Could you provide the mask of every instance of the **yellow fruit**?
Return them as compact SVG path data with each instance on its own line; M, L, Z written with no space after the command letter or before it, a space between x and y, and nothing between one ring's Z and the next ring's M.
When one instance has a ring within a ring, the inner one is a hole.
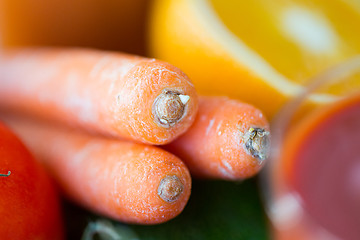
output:
M150 55L167 61L179 67L189 75L199 92L206 95L223 94L249 102L262 109L270 119L287 100L300 93L311 77L316 75L328 68L360 53L360 7L356 0L277 0L253 0L249 1L235 0L156 0L153 6L149 33L150 47ZM312 99L313 103L325 102L330 100L334 94L340 94L346 89L334 87L326 93L315 95ZM358 77L352 81L351 87L360 87L360 82Z

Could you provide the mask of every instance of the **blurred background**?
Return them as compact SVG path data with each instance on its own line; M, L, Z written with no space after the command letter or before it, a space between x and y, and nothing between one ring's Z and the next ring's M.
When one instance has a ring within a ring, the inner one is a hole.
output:
M314 76L360 53L360 0L257 0L251 1L189 0L0 0L0 45L2 49L17 47L49 46L86 47L123 52L157 58L170 62L184 71L191 78L200 94L213 95L225 95L251 103L263 110L270 121L285 103L301 92ZM138 226L115 224L123 226L128 237L124 239L255 239L267 239L271 236L260 195L257 177L240 183L194 180L194 189L189 204L181 215L168 223L157 226ZM88 223L92 221L96 222L99 217L66 202L65 203L68 239L79 239ZM305 108L311 108L316 105L322 104L332 97L360 87L360 75L352 75L346 86L335 85L327 89L320 89L319 97L310 101Z
M114 50L143 55L145 54L145 29L148 11L151 1L145 0L101 0L53 0L49 1L45 0L0 0L0 23L1 43L3 47L26 46L72 46L91 47L109 50Z

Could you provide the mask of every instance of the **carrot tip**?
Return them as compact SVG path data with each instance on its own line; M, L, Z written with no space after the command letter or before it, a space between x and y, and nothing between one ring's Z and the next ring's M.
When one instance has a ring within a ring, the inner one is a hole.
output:
M158 194L160 198L167 202L173 202L178 199L181 194L183 191L184 187L182 183L178 177L174 175L169 175L165 177L161 180L161 181L158 188Z
M166 128L170 127L174 125L182 119L185 114L185 108L187 103L190 99L190 97L186 95L183 95L177 92L169 90L165 90L155 99L153 106L153 114L156 120L157 124L161 126Z
M268 157L269 153L270 133L264 129L262 128L250 127L248 131L245 133L244 138L244 142L245 150L252 156L258 159L261 163Z

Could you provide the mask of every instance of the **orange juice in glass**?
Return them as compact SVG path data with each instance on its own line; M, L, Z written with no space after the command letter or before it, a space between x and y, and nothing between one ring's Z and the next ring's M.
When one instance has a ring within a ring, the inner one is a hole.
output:
M273 135L271 157L262 176L262 180L267 212L273 226L273 233L274 239L309 240L337 240L341 239L360 240L360 89L352 87L356 81L360 81L360 55L343 63L316 77L304 92L285 106L273 121L272 130ZM324 102L316 107L310 106L314 99L318 102ZM335 91L337 95L327 94Z

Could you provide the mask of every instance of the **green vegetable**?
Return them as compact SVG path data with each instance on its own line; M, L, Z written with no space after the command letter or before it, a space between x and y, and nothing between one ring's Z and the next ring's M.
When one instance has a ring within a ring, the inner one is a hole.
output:
M259 195L257 185L254 179L250 179L240 183L217 181L194 181L192 192L189 202L180 216L164 224L153 226L133 226L131 227L137 234L141 240L165 240L169 239L176 240L219 240L223 239L230 240L252 240L269 239L267 228L265 215Z
M92 216L93 220L88 224L87 231L95 229L105 229L104 234L98 233L93 239L109 240L109 227L117 233L119 237L113 239L130 240L138 239L143 240L224 240L256 240L269 239L267 221L260 198L256 179L250 179L243 182L238 183L219 181L198 181L194 180L192 192L189 203L178 217L164 224L147 226L135 225L127 225L97 217ZM89 216L83 220L89 221Z

